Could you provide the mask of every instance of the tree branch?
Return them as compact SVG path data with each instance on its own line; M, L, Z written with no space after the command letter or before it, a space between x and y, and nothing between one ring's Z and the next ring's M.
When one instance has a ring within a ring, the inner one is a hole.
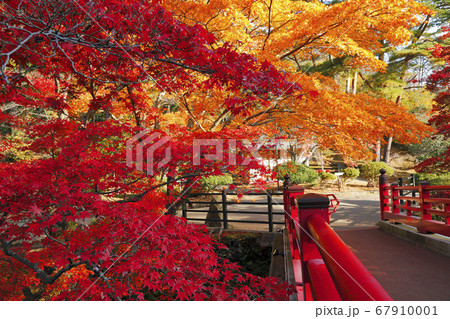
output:
M271 28L272 6L272 1L274 0L270 0L270 4L268 6L266 3L267 8L268 7L268 30L267 35L264 41L263 45L262 50L264 50L267 42L270 36L272 31Z
M67 248L68 248L68 244L61 241L55 238L51 237L48 233L48 231L46 227L44 230L43 228L43 231L47 238L49 238L51 240L64 246Z
M203 174L200 173L196 174L191 174L180 176L176 178L173 178L166 182L153 186L149 188L141 194L135 195L125 200L120 200L116 202L121 203L136 202L140 200L147 194L152 190L175 182L181 179L188 178L196 177L201 175Z
M74 263L70 262L66 267L60 269L57 273L52 276L50 276L42 269L38 267L38 265L25 258L14 252L10 249L12 242L7 242L4 240L0 240L0 243L4 254L13 258L31 269L36 272L36 277L40 279L43 284L46 285L52 284L63 274L73 268L86 263L81 261Z

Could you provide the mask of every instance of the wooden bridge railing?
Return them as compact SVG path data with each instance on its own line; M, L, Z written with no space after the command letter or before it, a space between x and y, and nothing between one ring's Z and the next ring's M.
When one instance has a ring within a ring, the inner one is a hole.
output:
M389 184L387 180L386 171L382 168L379 182L380 198L381 220L387 220L412 226L422 233L435 233L450 237L450 186L432 186L427 182L420 182L418 186L400 186L396 183ZM405 196L401 194L404 191L411 191L411 194L418 194L418 196Z
M329 195L313 194L305 194L302 186L291 186L287 180L284 186L284 199L286 235L289 246L286 256L288 263L293 266L287 270L288 282L295 283L297 291L295 300L304 300L333 301L337 300L354 301L385 301L392 300L383 288L339 237L329 225L330 221L330 202ZM337 201L334 197L333 201Z

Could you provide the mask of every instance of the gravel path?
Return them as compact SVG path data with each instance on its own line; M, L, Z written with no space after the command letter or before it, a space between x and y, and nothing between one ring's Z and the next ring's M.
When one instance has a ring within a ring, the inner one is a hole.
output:
M379 193L358 192L360 193L350 193L336 194L336 196L340 202L340 204L336 212L331 215L331 225L335 230L368 227L375 227L380 218L380 210Z

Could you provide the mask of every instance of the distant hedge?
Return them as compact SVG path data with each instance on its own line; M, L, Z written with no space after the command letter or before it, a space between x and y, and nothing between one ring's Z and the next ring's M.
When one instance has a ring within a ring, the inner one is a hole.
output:
M304 184L313 183L317 181L319 177L316 171L304 165L290 162L290 163L278 165L274 168L278 179L283 180L284 175L290 175L290 181L294 184Z
M225 175L213 175L205 177L200 178L200 182L205 190L209 191L210 190L214 190L216 187L229 185L233 183L233 179L231 175L227 174L223 174Z
M356 178L359 177L360 173L360 171L356 168L347 168L342 172L344 172L343 177L345 181L351 180Z
M378 184L378 181L380 174L379 170L384 169L386 170L386 175L390 176L393 175L394 171L390 166L383 162L368 162L366 163L361 165L360 170L361 173L360 176L368 181L368 185L370 186L374 186Z
M324 171L320 171L318 174L319 178L323 181L326 181L335 180L338 178L333 173Z

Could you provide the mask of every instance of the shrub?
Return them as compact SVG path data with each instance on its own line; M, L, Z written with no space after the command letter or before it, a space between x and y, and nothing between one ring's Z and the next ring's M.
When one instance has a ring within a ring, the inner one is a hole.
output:
M362 164L360 169L361 175L361 177L367 180L368 182L368 186L374 186L378 184L378 180L380 173L380 169L385 169L386 171L386 175L391 176L394 172L392 168L390 166L383 162L367 162L369 163Z
M322 182L327 181L333 180L337 179L336 175L332 174L334 173L323 171L319 171L318 175Z
M213 175L205 177L202 177L200 181L202 185L202 188L208 191L213 190L217 187L220 186L229 185L233 183L233 180L232 176L228 174L223 174L225 175Z
M346 182L347 181L357 178L360 174L360 171L356 168L347 168L345 169L344 170L343 178Z
M426 181L430 182L431 185L450 185L450 172L442 174L431 174L421 173L415 174L416 182L417 183L420 181Z
M286 164L277 165L274 169L278 178L282 180L286 174L290 176L290 181L294 184L299 184L314 183L318 178L318 173L314 170L304 165L290 162Z
M326 184L330 181L335 180L338 178L334 174L328 171L320 171L319 170L318 175L320 179L320 183L322 187L326 186Z

